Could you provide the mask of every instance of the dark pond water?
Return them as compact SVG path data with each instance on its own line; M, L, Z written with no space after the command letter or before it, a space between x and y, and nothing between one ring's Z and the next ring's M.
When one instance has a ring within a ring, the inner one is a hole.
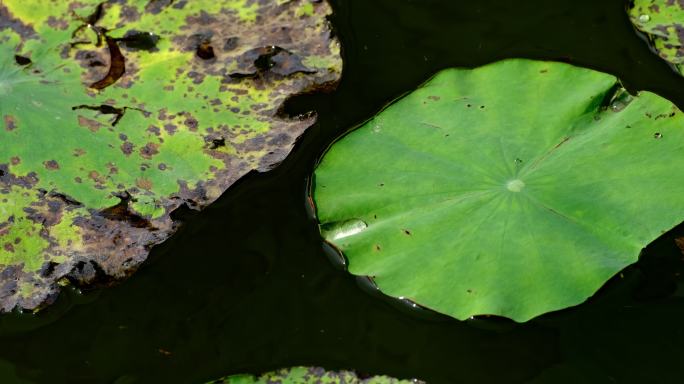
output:
M299 99L290 106L293 112L314 109L320 113L319 123L307 132L292 155L273 173L249 175L202 214L180 214L187 224L173 239L153 250L151 260L133 278L113 288L80 295L70 291L62 295L55 306L38 315L12 315L0 317L0 383L200 383L225 374L262 371L290 365L320 365L330 369L353 368L370 374L383 373L405 378L418 377L433 383L542 383L681 382L684 372L684 285L678 274L684 265L674 245L672 232L649 247L637 265L628 268L585 304L522 324L482 320L462 322L413 312L368 293L352 277L332 266L322 246L315 221L306 211L306 179L323 150L338 135L377 112L385 103L414 88L437 70L450 66L476 66L511 56L560 60L617 74L631 90L652 90L684 106L684 80L654 55L632 29L625 14L623 0L438 1L434 0L337 0L333 22L345 48L345 70L342 84L334 94Z

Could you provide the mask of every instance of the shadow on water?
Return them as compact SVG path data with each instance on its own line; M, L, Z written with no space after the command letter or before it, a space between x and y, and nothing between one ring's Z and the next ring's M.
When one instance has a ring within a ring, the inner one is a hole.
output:
M40 315L11 315L0 317L0 383L199 383L228 373L265 371L283 366L308 364L425 379L432 383L611 382L677 382L684 374L684 330L684 286L676 273L683 266L673 242L674 231L650 246L641 261L610 281L590 302L519 325L483 320L460 322L439 316L414 315L406 308L366 292L353 277L331 264L318 235L316 223L306 212L306 179L327 144L349 127L369 117L395 97L414 88L439 69L450 66L475 66L511 56L559 60L602 70L620 76L631 90L652 90L684 106L684 80L656 57L633 31L624 12L624 3L618 0L528 1L524 2L407 0L338 1L333 21L344 46L345 74L337 93L301 98L289 104L291 112L317 109L320 121L305 134L292 155L275 172L248 175L211 207L199 214L179 213L186 224L171 240L153 250L151 259L134 277L115 287L82 295L69 291Z

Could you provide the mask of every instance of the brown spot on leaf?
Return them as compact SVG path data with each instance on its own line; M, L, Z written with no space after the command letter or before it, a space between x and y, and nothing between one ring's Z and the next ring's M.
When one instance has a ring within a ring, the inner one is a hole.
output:
M78 118L78 124L83 127L87 128L91 131L93 132L97 132L100 128L102 125L101 123L95 120L87 118L83 116L79 115Z
M127 141L122 144L121 144L120 148L123 153L128 156L128 155L132 154L134 145L130 142Z
M177 130L177 126L173 124L167 124L163 126L165 130L169 135L173 135ZM191 130L192 132L192 129Z
M16 129L16 120L14 116L10 115L4 115L3 118L4 123L5 127L5 130L10 131Z
M113 163L109 163L106 165L109 171L109 174L116 174L118 173L118 169Z
M102 177L98 171L93 170L88 173L88 177L92 180L96 182L101 184L105 182L106 181L104 177Z
M185 119L184 124L185 125L192 131L194 131L197 129L198 125L198 120L193 117L189 117Z
M157 14L161 12L165 8L169 6L173 3L174 0L149 0L145 7L145 12L153 14Z
M23 38L31 37L31 36L35 35L35 31L31 25L23 23L20 19L14 18L12 14L9 11L7 7L0 2L0 30L9 28L18 34Z
M148 179L144 178L139 178L137 179L136 180L136 186L137 186L142 189L147 190L151 190L153 186L152 182Z
M229 38L227 38L224 43L223 50L224 51L226 52L234 50L238 46L239 38L235 36Z
M155 135L156 136L160 136L160 132L161 134L159 127L153 125L149 125L146 131L151 133Z
M147 159L151 159L151 157L159 153L158 149L159 145L155 143L148 142L145 146L141 148L139 152L141 156Z
M47 22L48 26L49 26L54 29L61 30L66 30L68 27L68 23L65 19L61 18L56 18L56 17L52 15L48 17Z
M51 170L56 170L60 169L60 167L57 161L53 160L47 160L49 161L44 161L43 163L46 169Z
M189 25L196 25L202 27L211 24L215 23L219 20L202 9L198 16L193 15L187 16L186 19ZM209 35L211 38L211 32L205 32L201 35Z

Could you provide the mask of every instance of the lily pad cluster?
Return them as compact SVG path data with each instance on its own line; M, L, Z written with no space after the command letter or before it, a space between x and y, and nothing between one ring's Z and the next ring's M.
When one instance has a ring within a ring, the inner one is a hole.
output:
M319 367L300 367L282 369L260 375L235 375L212 381L211 384L420 384L424 382L415 380L401 380L385 376L375 376L364 378L359 377L354 371L328 371Z
M684 68L684 2L671 0L634 0L629 12L630 19L637 29L645 33L651 42L654 48L662 58L676 66L681 73Z
M642 248L684 220L684 173L675 171L684 165L684 116L671 102L647 91L630 96L611 75L562 63L511 59L472 69L446 69L413 92L395 102L332 145L315 170L312 194L324 238L346 256L350 273L370 277L382 292L460 319L478 315L498 315L522 322L541 314L579 304L596 292L608 279L638 258Z
M298 0L265 2L248 0L185 1L150 0L82 1L5 0L0 3L0 312L17 307L35 308L56 295L58 284L122 278L144 261L151 247L167 238L176 228L169 214L182 205L201 210L247 172L269 170L285 158L296 140L315 120L313 114L291 118L280 112L286 99L292 95L335 87L341 72L339 49L325 18L332 11L327 3Z

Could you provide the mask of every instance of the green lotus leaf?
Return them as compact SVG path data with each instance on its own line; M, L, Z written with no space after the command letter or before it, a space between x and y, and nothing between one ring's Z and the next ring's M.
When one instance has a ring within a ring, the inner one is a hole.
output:
M278 113L285 100L292 95L335 86L342 70L338 42L331 37L326 18L332 11L327 3L304 0L266 2L246 0L185 1L114 0L110 1L81 0L77 1L3 0L0 4L0 312L16 307L35 308L53 296L64 277L86 283L97 277L124 277L144 260L151 246L165 240L176 228L169 214L183 204L198 210L213 201L234 182L251 170L266 171L285 158L299 135L314 122L315 117L288 118Z
M676 66L681 73L684 68L684 2L680 1L666 0L634 0L633 5L629 10L630 19L637 29L645 33L651 41L654 48L662 58Z
M384 294L405 299L459 319L482 314L504 316L522 322L540 314L578 304L590 296L614 274L637 259L643 247L684 220L684 173L676 171L684 166L684 120L680 111L670 102L647 91L633 97L626 93L612 75L559 63L513 59L474 69L446 69L332 145L317 167L312 193L324 238L347 256L349 272L371 277Z
M419 384L423 382L414 380L400 380L384 376L375 376L368 378L361 378L355 373L351 371L327 371L322 368L316 367L293 367L263 374L258 376L252 375L235 375L210 382L213 384Z

